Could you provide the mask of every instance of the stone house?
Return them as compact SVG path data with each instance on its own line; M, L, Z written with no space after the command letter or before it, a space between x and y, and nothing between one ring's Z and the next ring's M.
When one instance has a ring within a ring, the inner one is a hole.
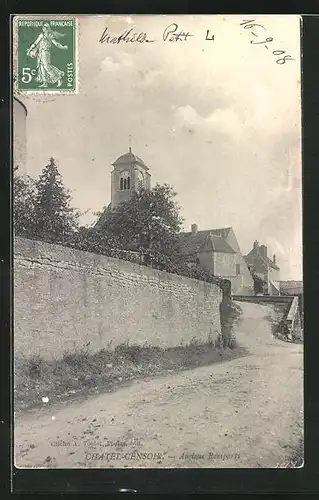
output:
M180 234L181 252L187 257L190 266L198 266L205 270L209 271L215 276L227 279L231 282L232 290L232 294L254 295L254 284L252 276L242 255L236 236L232 227L206 230L198 230L197 224L192 224L190 232L184 232Z
M267 246L263 245L259 245L258 241L256 240L253 245L252 250L245 256L245 260L249 268L260 278L264 281L264 293L271 295L280 295L280 269L276 262L276 257L274 253L272 261L267 254Z

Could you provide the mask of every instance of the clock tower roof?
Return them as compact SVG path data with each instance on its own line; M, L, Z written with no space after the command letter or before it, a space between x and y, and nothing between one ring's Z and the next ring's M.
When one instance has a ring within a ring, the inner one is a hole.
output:
M131 147L129 151L129 152L124 154L117 158L113 164L112 164L114 167L122 165L122 166L135 164L140 166L144 168L146 170L150 170L141 158L131 152Z

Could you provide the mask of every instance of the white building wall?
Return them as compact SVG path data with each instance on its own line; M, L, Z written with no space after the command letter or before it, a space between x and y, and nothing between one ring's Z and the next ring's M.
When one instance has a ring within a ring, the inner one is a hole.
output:
M13 166L19 166L19 170L20 174L26 173L27 150L26 127L26 122L27 112L26 108L22 102L14 97L13 102Z

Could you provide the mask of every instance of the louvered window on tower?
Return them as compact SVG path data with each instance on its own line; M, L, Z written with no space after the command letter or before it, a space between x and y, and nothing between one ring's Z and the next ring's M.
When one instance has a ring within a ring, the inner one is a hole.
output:
M122 176L120 178L120 190L130 190L130 176L126 173L122 173Z

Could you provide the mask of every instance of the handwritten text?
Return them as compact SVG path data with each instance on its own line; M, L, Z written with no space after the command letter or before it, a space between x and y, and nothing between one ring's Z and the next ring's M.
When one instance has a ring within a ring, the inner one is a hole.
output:
M262 37L263 39L261 41L257 40L260 36L255 32L258 31L263 30L263 32L266 32L266 28L262 25L255 22L255 20L243 20L243 22L239 24L245 28L243 29L250 29L252 34L255 38L249 42L254 45L259 44L263 45L267 50L271 50L268 45L272 43L275 40L271 37ZM276 63L281 65L286 63L288 61L295 61L289 54L287 54L285 50L272 50L272 55L277 56ZM277 57L281 55L283 57Z
M164 30L163 35L163 40L166 41L172 42L183 41L187 41L188 37L193 36L193 35L188 32L182 31L184 30L179 30L178 26L176 23L172 23Z
M108 32L108 28L106 27L103 32L99 40L100 43L105 43L103 42L114 44L119 44L120 42L131 43L150 43L155 41L153 40L148 40L146 32L139 32L141 33L133 32L132 28L123 32L123 33L119 35L113 36Z

